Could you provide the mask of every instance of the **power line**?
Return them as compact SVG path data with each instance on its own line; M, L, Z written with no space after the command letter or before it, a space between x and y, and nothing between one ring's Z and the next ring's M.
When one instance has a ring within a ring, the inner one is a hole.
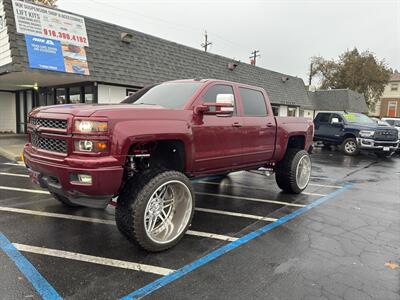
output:
M206 30L204 34L205 42L201 44L201 47L204 48L205 52L207 52L208 46L213 45L211 44L213 43L208 41L208 35Z
M251 52L252 56L248 57L251 59L251 63L252 65L256 65L256 61L257 57L261 57L260 56L258 53L261 51L257 50L253 50L255 51Z

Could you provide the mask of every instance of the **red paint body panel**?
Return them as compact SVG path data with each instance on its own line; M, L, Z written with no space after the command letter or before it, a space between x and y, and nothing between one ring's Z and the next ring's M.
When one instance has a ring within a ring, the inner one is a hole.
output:
M152 105L135 106L131 104L101 105L58 105L35 109L29 116L32 117L67 120L68 124L67 129L41 129L39 134L45 137L53 137L59 134L61 138L67 140L67 153L58 153L44 150L34 147L28 142L24 150L26 164L35 171L60 178L63 191L75 190L88 195L111 195L117 193L123 180L123 169L130 146L142 141L178 140L183 143L185 152L184 163L184 172L190 177L259 167L269 165L282 159L285 153L289 138L293 136L303 136L305 141L304 149L309 150L313 139L313 121L303 118L283 117L274 117L267 93L260 88L218 80L202 80L201 86L186 103L182 109L169 109ZM195 114L194 107L204 102L201 97L208 87L217 83L230 85L234 88L236 103L236 113L232 116L223 116ZM260 91L264 96L268 117L254 117L244 116L238 87L246 87ZM82 136L73 132L73 119L107 120L109 132ZM82 138L106 140L109 144L107 152L99 154L74 152L73 141ZM70 175L73 171L93 175L93 184L89 186L71 184ZM34 126L29 124L29 130L35 130Z

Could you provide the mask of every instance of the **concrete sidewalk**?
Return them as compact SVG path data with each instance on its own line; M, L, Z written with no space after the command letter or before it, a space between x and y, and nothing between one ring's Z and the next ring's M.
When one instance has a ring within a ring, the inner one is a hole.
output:
M6 157L6 158L11 160L20 161L21 159L21 155L23 148L24 144L27 142L27 135L25 134L0 134L0 155Z

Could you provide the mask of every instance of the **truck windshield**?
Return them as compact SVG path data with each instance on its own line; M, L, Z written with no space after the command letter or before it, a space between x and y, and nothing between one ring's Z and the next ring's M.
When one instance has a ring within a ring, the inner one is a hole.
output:
M185 104L200 86L203 83L199 82L170 82L151 86L143 89L139 91L131 96L123 100L122 103L130 103L134 105L158 105L162 106L166 108L170 108L174 109L183 108Z
M347 123L351 123L366 124L375 124L375 122L370 118L369 117L359 113L345 113L347 114L343 114L343 116Z

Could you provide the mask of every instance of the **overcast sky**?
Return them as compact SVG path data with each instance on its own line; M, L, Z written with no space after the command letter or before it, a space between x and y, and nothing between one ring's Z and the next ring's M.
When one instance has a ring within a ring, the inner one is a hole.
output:
M284 1L204 0L159 1L149 0L58 0L58 8L117 24L199 49L203 39L204 29L209 33L209 40L213 43L209 51L249 63L250 53L254 50L260 50L261 57L257 61L258 66L300 77L306 81L310 56L320 55L326 58L335 58L346 50L355 46L360 50L370 50L380 58L384 58L390 68L400 69L400 0L387 1L383 0L367 1L345 0Z

